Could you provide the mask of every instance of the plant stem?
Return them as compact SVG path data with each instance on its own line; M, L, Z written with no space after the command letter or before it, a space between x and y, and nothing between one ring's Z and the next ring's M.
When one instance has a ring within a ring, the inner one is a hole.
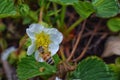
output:
M54 10L57 11L57 7L56 3L53 3ZM57 23L58 29L60 26L60 22L58 18ZM58 17L58 13L56 11L55 16Z
M61 45L60 50L61 57L63 61L66 60L65 56L63 52L63 47Z
M77 62L80 60L81 60L87 51L92 40L98 29L101 23L101 21L100 21L93 31L93 32L87 43L85 47L78 57L72 61Z
M42 21L43 11L44 7L42 7L40 8L39 19L39 23L43 22Z
M13 72L8 62L9 61L3 60L1 60L4 70L4 72L6 75L7 80L12 80L13 78L12 79L13 75L12 72Z
M86 20L83 22L82 28L78 35L78 37L75 44L74 43L73 49L70 55L67 59L68 63L74 55L78 45L82 37L82 33L83 33L85 28Z
M66 34L69 34L78 24L79 26L79 22L80 24L84 19L83 18L79 18L78 20L67 29Z
M23 1L22 0L18 0L18 4L22 4Z
M81 56L79 56L75 59L72 61L76 62L82 59L82 58L85 54L86 53L91 42L94 36L94 34L92 35L91 36L88 41L85 48L83 50L80 55Z
M64 5L62 6L61 19L61 26L65 25L64 24L64 20L66 11L66 6Z

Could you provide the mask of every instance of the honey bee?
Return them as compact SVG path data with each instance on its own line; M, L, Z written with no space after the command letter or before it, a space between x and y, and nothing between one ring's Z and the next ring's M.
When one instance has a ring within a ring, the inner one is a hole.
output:
M38 48L39 53L40 51L40 55L43 59L43 60L49 64L53 65L54 63L54 62L50 54L50 52L41 46Z

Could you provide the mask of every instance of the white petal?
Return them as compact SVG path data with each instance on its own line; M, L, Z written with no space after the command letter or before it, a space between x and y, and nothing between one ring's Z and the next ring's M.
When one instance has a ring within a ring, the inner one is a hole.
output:
M3 52L1 54L1 59L3 60L7 60L9 56L12 52L16 51L16 49L13 45L12 47L8 48Z
M59 49L59 44L55 44L53 43L49 45L49 51L51 52L51 56L55 55Z
M26 32L28 36L29 36L31 40L35 40L35 34L28 29L26 29Z
M35 44L33 43L28 47L27 51L27 55L31 55L35 50Z
M40 58L40 54L38 50L35 52L35 59L39 62L44 62L44 60L43 60L41 56Z
M63 80L58 77L56 77L55 80Z
M43 31L44 27L42 25L38 24L32 24L29 26L30 27L26 29L26 32L28 36L32 39L36 38L35 37L36 32L37 33L41 33L39 32Z
M49 34L51 39L53 43L58 44L60 44L62 42L63 38L63 37L62 33L57 30L58 29L52 28L48 30L46 30L48 34Z
M38 33L42 31L43 31L44 27L42 25L38 24L32 24L29 26L29 30L32 32Z

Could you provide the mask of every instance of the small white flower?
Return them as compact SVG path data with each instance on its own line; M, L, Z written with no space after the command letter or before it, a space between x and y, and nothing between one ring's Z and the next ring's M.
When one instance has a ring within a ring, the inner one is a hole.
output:
M12 52L16 51L16 48L13 46L6 49L6 50L2 52L1 57L1 58L3 61L7 60L9 56Z
M56 55L56 53L59 49L59 45L62 41L63 40L63 36L62 33L57 30L58 29L52 28L46 28L43 26L39 24L31 24L26 30L27 35L30 37L32 44L28 47L27 54L28 55L30 55L34 53L35 51L35 57L37 61L42 62L44 61L40 55L40 52L38 50L39 47L41 46L47 49L51 54L52 57L55 53Z
M58 77L56 77L55 80L63 80Z

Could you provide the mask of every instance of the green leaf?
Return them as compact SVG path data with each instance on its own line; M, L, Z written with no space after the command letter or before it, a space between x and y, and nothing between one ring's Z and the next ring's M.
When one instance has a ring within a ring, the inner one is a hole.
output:
M21 60L18 64L17 71L18 77L20 80L24 80L37 76L51 75L55 73L56 73L56 68L54 66L50 65L45 62L37 62L34 57L35 56L30 56L22 59Z
M72 5L74 3L80 1L78 0L48 0L62 5Z
M38 0L38 3L40 7L42 7L46 5L47 1L48 0Z
M61 60L58 55L59 54L55 54L53 57L54 61L56 65L59 64L59 63Z
M116 32L120 31L120 18L113 18L109 20L108 19L107 25L110 30L114 32Z
M4 38L0 38L0 46L2 50L6 49L8 45L7 46L7 42Z
M116 57L115 64L120 66L120 57L118 57L117 59Z
M78 64L77 68L71 75L70 80L76 79L80 80L78 79L83 80L114 80L113 77L113 76L108 67L102 60L97 57L87 57L89 58L85 59Z
M23 23L24 25L33 23L33 20L29 17L25 16L23 19Z
M5 24L1 23L0 24L0 32L4 31L6 28Z
M24 45L23 46L24 49L27 49L31 44L31 39L29 38L28 37ZM25 37L21 38L24 39L24 38Z
M18 8L19 10L19 12L21 16L23 19L23 24L29 24L34 22L38 22L38 12L32 11L29 7L29 5L25 4L19 4ZM36 15L36 16L35 17L35 15Z
M74 3L73 7L74 7L77 13L83 18L88 18L94 11L92 4L89 2L84 2L80 1L79 3Z
M112 17L118 14L119 11L118 6L116 0L92 0L92 3L93 5L96 10L97 17L98 16L103 18L107 18Z
M117 59L116 57L115 64L109 64L109 66L111 69L112 70L113 70L115 75L117 78L117 80L120 80L120 57L118 57Z
M60 12L62 10L55 10L57 11L51 10L49 12L48 10L47 16L51 16L55 15L55 14Z
M0 18L3 18L16 15L16 12L13 0L0 0Z
M29 6L26 4L21 4L17 7L19 7L19 11L22 16L27 16L29 14L30 10Z
M22 14L23 20L23 24L29 24L33 23L38 22L38 14L34 11L30 10L28 15L24 15L24 17ZM35 17L35 15L36 15L36 16Z
M38 22L38 16L37 12L30 10L28 17L30 17L34 22Z
M21 61L21 59L27 57L27 55L26 51L22 50L19 55L18 58L19 61Z
M114 75L116 78L116 80L120 80L120 66L118 66L115 64L109 64L110 69L113 71L114 71Z

